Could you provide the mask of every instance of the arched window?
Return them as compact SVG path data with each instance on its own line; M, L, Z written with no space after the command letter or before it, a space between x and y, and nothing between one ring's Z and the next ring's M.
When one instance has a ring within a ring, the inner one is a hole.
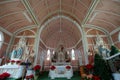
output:
M120 33L119 31L118 37L119 43L120 41Z
M0 31L0 47L1 49L4 39L4 37L3 32Z
M50 60L50 50L48 48L47 53L47 60Z
M74 50L73 48L71 52L72 60L75 60L75 55Z

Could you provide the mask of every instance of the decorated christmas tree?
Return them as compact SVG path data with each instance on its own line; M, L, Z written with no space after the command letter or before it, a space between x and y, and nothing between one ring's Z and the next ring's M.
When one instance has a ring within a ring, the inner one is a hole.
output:
M115 46L111 46L111 50L110 55L111 56L118 53L119 51Z
M94 63L94 74L95 76L99 76L101 79L102 80L111 80L112 76L108 66L107 64L102 57L103 56L98 55L100 54L95 54Z

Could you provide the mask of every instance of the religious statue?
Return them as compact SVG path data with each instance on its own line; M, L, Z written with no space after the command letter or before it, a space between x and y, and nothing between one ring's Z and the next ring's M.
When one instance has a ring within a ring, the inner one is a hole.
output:
M96 43L96 47L95 45L96 48L95 49L97 52L98 53L104 57L105 59L105 57L109 57L109 52L110 52L106 47L103 40L99 35L100 34L97 34Z
M21 59L23 52L23 48L19 46L15 48L14 48L11 54L11 59L16 58L17 59Z
M59 50L56 50L52 58L52 61L55 62L69 62L70 60L70 56L66 53L68 52L64 49L63 45L59 45L61 46L57 49Z
M22 36L19 41L16 47L17 48L14 48L11 54L11 58L10 56L11 60L14 59L23 59L23 56L26 54L30 54L29 53L29 52L28 48L26 44L26 40L24 36ZM25 54L24 54L24 53L25 53Z

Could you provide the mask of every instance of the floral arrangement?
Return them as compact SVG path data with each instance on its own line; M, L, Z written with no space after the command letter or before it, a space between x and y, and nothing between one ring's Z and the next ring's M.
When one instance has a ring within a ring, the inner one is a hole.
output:
M10 62L15 63L15 60L11 60Z
M15 60L10 60L11 64L15 63Z
M55 70L57 68L55 66L51 66L50 68L51 70Z
M37 80L39 77L41 66L39 65L35 65L37 66L33 66L35 67L33 68L35 72L35 78L34 76L35 80Z
M88 63L85 67L85 72L88 74L92 74L93 72L93 65L89 64Z
M18 64L22 62L19 60L16 61L17 65Z
M35 72L36 70L40 70L41 66L40 65L37 65L35 66L34 67Z
M2 80L9 77L11 75L9 73L5 72L1 74L0 75L0 79L2 79Z
M100 77L98 76L93 76L93 80L100 80Z
M25 79L33 79L34 80L34 75L29 75L25 77L27 78Z
M67 70L71 69L71 66L66 66L66 68Z
M88 63L85 67L90 70L91 69L93 69L93 65L89 64Z

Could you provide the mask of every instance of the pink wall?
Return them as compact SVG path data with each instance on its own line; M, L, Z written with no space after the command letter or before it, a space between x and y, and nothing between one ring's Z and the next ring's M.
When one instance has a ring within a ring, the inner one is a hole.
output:
M115 33L111 36L115 46L120 49L120 42L118 40L118 35L120 31L119 31Z

